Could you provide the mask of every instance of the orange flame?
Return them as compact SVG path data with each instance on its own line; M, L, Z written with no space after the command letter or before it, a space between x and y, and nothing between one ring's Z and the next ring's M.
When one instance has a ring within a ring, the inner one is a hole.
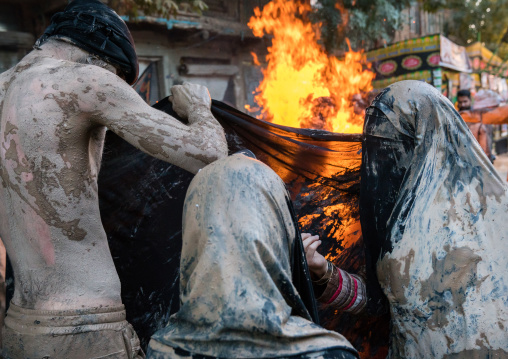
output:
M319 35L305 15L312 9L309 5L287 0L273 0L264 7L262 11L256 8L248 24L255 36L262 37L265 33L273 35L271 46L266 57L267 66L262 70L264 77L256 91L255 102L261 107L261 118L284 126L314 128L343 133L362 133L363 113L357 107L356 114L354 96L372 90L371 83L375 75L369 70L370 66L361 52L355 52L350 49L342 60L326 54L324 50L318 43ZM253 110L246 106L247 110Z

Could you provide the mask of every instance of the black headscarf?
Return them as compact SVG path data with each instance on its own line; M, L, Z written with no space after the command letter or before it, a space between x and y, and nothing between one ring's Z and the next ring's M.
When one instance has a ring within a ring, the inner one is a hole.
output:
M138 76L138 61L133 40L126 24L113 10L98 0L74 0L67 6L63 12L56 13L51 19L51 23L40 38L36 41L36 46L41 46L49 37L63 37L70 38L75 45L97 56L103 60L119 68L123 73L128 83L133 84Z

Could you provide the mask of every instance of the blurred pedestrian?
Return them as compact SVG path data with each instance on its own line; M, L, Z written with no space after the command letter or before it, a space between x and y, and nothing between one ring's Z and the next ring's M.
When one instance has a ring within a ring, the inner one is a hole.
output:
M481 116L469 116L469 114L473 109L471 103L471 94L470 90L460 90L457 95L457 103L460 114L464 114L467 110L467 116L463 116L463 118L475 138L479 143L485 153L491 162L494 163L495 157L492 153L492 137L493 129L492 125L487 125L482 122ZM477 98L482 96L482 89L475 98L475 108L476 110Z

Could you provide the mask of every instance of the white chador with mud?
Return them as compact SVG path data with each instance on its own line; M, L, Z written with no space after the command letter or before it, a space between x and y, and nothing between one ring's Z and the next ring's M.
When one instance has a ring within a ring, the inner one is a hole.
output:
M508 210L507 188L451 103L435 89L427 84L415 81L404 81L391 86L371 104L382 111L399 132L414 139L414 155L407 159L405 176L400 188L398 198L388 224L393 249L378 260L377 268L378 278L389 300L393 323L391 358L463 358L508 357Z

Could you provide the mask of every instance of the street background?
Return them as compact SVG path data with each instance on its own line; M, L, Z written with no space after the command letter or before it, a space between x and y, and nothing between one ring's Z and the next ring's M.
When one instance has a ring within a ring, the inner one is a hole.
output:
M498 155L494 163L494 166L500 175L502 179L506 182L507 177L508 173L508 153L503 153L505 154Z

